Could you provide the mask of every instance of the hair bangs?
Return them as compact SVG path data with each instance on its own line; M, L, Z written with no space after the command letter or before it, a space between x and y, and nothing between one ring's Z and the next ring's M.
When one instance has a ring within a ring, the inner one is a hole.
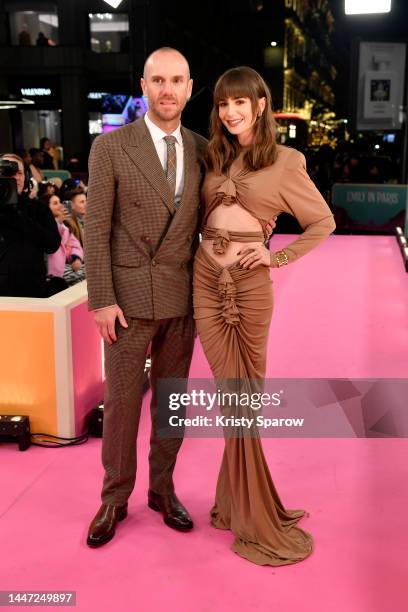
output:
M253 104L256 100L256 92L251 81L244 76L238 69L231 69L223 78L218 80L214 92L214 102L217 106L220 102L229 98L235 99L244 97L250 99Z
M276 141L277 127L273 114L270 89L259 73L247 66L240 66L226 71L217 81L214 90L214 105L211 112L210 125L210 138L205 159L207 170L220 174L226 173L242 149L238 138L231 134L220 119L219 108L221 102L225 102L229 99L248 98L251 103L253 116L252 135L252 142L249 149L245 151L243 160L245 168L251 171L255 171L274 163L277 156L277 145ZM259 112L259 100L264 97L266 103L263 111Z

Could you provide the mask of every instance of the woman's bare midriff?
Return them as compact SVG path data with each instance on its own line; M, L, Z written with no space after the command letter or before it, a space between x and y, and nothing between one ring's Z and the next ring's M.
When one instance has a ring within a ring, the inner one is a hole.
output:
M231 232L262 232L262 227L259 221L238 204L226 205L220 204L209 216L206 222L207 226L219 229L225 229ZM221 255L213 252L213 240L202 240L201 245L204 250L223 267L230 265L241 259L241 255L236 255L245 248L250 248L260 243L258 242L241 242L231 241L225 253Z

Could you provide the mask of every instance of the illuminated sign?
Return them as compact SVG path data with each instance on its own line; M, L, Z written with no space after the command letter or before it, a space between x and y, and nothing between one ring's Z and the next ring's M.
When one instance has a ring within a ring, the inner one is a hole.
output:
M38 97L51 96L52 92L50 88L21 88L20 90L22 95L29 96L40 96Z
M105 96L110 95L106 92L89 92L88 95L88 99L100 100L101 99Z

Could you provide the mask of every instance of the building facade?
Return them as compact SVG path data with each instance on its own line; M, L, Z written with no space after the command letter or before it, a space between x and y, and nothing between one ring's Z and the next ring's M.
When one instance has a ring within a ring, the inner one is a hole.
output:
M272 87L274 106L282 131L282 139L297 145L301 135L304 141L313 121L322 121L334 111L333 83L336 75L331 43L334 22L327 0L209 0L199 5L186 0L170 3L163 0L123 0L115 10L105 0L0 0L0 132L1 150L38 147L40 138L45 135L63 147L65 159L75 154L86 156L93 138L103 129L103 118L118 106L120 113L133 117L140 104L129 99L141 95L139 81L147 54L157 47L167 45L180 49L189 60L194 80L193 97L184 114L184 123L203 134L207 133L212 87L216 78L227 68L245 63L261 71ZM105 94L111 94L110 107L101 107Z
M270 41L265 43L264 54L264 71L271 84L274 97L274 108L281 127L283 141L300 141L304 146L306 139L309 144L324 142L326 134L332 129L335 116L335 90L338 60L335 52L333 39L335 22L328 0L281 0L277 2L264 2L265 20L270 25Z

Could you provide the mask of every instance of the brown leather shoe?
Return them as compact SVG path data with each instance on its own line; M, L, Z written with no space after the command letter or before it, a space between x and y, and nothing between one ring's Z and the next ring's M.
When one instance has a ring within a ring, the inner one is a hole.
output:
M114 536L117 523L125 519L127 515L127 504L120 506L102 504L99 510L95 516L89 528L87 540L88 547L98 547L110 541Z
M193 522L185 507L183 506L174 493L166 495L161 495L149 490L148 495L148 505L151 509L162 513L165 524L179 531L190 531L193 527Z

